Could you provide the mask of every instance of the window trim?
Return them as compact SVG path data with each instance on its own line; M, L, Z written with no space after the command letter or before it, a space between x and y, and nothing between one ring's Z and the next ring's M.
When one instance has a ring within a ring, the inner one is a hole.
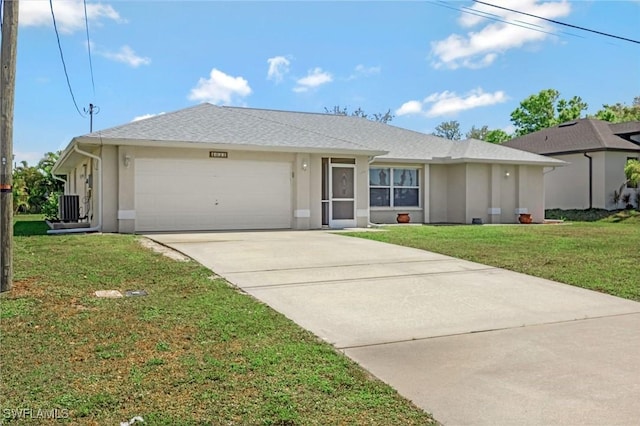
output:
M409 211L422 209L422 191L421 172L424 170L422 166L397 166L382 164L371 164L368 171L369 195L369 208L375 210L405 210ZM418 205L412 206L394 206L395 197L394 195L396 189L418 189ZM409 186L396 186L394 183L394 174L395 170L416 170L416 180L415 185ZM371 206L371 189L389 189L389 206ZM389 181L388 185L372 185L371 183L370 174L372 169L385 169L389 175Z

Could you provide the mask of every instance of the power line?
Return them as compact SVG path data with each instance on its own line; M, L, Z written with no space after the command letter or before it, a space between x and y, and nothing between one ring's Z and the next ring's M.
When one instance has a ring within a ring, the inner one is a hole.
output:
M486 12L476 11L472 9L465 8L461 8L447 5L444 1L439 1L427 4L432 4L449 9L465 13L503 23L546 34L551 35L557 36L557 34L532 27L528 25L524 25L502 19L498 17L498 15L491 14Z
M447 5L445 1L437 1L436 3L430 2L426 4L431 4L454 10L483 18L503 23L546 34L559 37L557 33L543 30L542 26L522 21L516 20L511 21L503 19L498 15L487 12L475 10L467 7L456 7ZM563 31L559 31L563 34L574 37L585 38L585 37L575 34L570 33ZM537 27L539 28L532 28Z
M88 54L91 79L94 99L95 97L95 86L93 68L92 64L91 47L90 39L89 34L89 28L87 10L86 0L83 0L84 12L85 23L87 43ZM91 104L90 105L90 109L92 109Z
M69 76L67 70L60 39L55 17L52 0L49 0L50 8L55 32L59 49L61 59L66 79L67 85L73 101L75 107L77 111L80 116L85 117L80 110L78 106L70 83Z
M496 5L477 0L472 0L476 3L512 12L539 19L560 25L593 33L604 36L626 41L633 43L640 44L640 41L603 32L571 24L566 23L551 19L524 12L519 11L501 6Z

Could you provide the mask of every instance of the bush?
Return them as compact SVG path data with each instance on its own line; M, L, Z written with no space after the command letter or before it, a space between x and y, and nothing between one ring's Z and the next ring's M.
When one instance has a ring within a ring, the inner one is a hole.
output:
M45 202L42 205L42 212L47 220L58 220L58 208L60 192L53 192L48 195Z

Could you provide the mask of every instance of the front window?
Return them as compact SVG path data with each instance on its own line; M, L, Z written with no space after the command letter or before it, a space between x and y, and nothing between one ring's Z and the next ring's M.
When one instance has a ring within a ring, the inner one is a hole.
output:
M371 167L369 172L370 202L370 207L419 207L419 169L412 168Z

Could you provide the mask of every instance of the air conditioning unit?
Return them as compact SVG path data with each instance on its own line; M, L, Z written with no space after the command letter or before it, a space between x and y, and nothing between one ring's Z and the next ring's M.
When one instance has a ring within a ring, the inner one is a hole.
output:
M59 215L59 219L64 222L78 222L80 217L79 212L79 195L60 195L58 201Z

